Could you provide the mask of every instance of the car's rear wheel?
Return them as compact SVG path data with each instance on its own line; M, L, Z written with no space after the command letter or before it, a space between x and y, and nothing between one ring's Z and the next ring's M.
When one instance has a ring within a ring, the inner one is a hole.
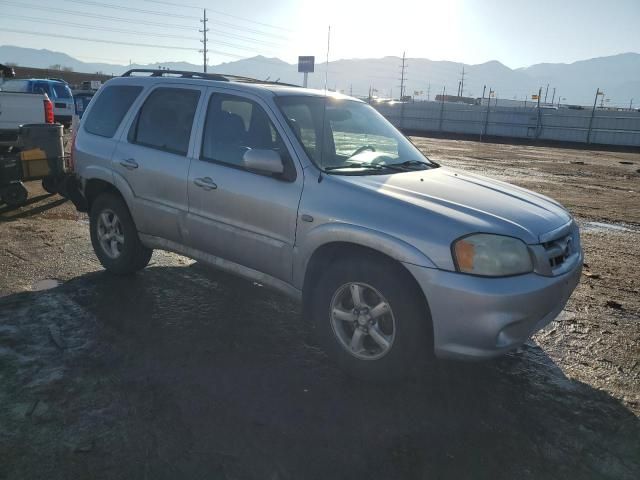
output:
M392 380L424 372L433 351L431 323L428 311L421 293L407 272L394 262L372 255L359 255L354 258L337 260L328 267L316 282L313 292L306 297L309 302L307 312L311 316L320 340L331 358L350 374L363 379L382 380Z
M134 273L147 265L154 250L144 247L140 240L134 222L124 201L117 195L110 193L100 195L93 203L90 216L90 229L92 245L97 256L103 266L110 272L121 275Z

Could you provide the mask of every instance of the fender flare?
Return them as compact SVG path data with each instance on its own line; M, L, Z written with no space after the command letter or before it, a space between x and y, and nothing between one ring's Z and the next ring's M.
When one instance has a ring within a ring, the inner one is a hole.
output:
M90 166L82 171L83 183L83 192L86 196L86 188L88 183L93 180L101 180L111 185L116 190L117 190L125 202L135 222L137 218L137 213L135 207L136 203L134 200L135 196L129 184L124 177L116 172L101 166Z
M347 243L372 249L388 256L402 263L406 263L429 268L437 268L429 257L412 245L403 240L388 234L357 225L342 223L326 223L315 228L306 234L303 242L294 249L293 276L293 285L302 290L309 262L318 248L331 243Z

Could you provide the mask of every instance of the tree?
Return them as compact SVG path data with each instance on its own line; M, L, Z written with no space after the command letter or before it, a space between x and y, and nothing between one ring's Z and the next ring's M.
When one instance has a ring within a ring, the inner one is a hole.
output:
M62 68L60 64L54 64L49 66L49 69L56 70L61 70L61 68Z
M62 67L62 69L64 72L72 72L74 71L73 67L66 66Z

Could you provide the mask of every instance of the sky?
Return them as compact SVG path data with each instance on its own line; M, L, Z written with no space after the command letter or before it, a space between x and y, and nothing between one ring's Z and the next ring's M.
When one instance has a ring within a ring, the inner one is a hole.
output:
M542 62L563 63L626 52L640 52L640 0L610 0L606 2L591 0L395 0L389 2L329 0L310 2L291 0L235 0L226 2L206 0L0 0L0 45L4 44L61 51L86 62L102 62L123 64L174 61L202 62L200 36L202 8L208 7L209 64L217 64L260 54L294 63L299 55L315 55L318 63L327 56L327 29L331 25L330 60L349 58L377 58L385 56L401 56L404 50L407 56L476 64L496 59L511 68L523 67Z

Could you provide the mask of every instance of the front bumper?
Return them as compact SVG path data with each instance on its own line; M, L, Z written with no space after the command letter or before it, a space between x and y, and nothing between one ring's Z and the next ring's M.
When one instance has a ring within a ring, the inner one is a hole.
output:
M423 290L429 306L434 330L434 353L439 358L478 359L495 357L520 346L533 334L555 319L563 309L579 281L584 257L581 252L572 269L557 277L547 277L533 273L509 278L486 278L406 264L404 265L414 276Z

